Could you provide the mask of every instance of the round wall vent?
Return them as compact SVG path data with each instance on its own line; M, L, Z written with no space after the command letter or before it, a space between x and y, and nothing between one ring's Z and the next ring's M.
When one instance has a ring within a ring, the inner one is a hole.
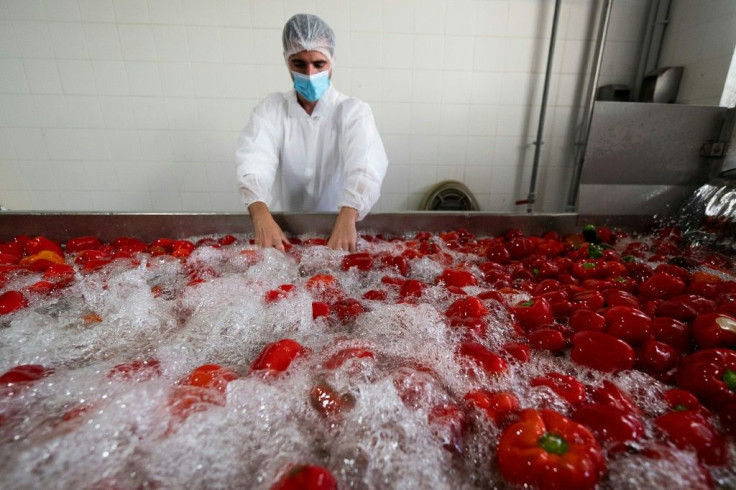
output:
M472 193L463 183L456 181L444 181L439 183L427 193L420 206L420 210L431 211L479 211L480 209L476 200Z

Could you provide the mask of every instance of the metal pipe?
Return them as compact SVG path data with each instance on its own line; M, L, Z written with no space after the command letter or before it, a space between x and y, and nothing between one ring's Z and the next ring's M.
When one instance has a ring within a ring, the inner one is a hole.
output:
M536 198L536 186L539 163L543 141L543 136L547 105L548 94L553 62L553 56L554 52L561 0L556 0L555 4L552 28L550 38L547 64L539 118L538 127L537 138L534 143L535 147L535 151L529 190L527 201L527 213L532 213Z
M669 22L669 15L671 4L671 0L654 0L650 6L646 31L644 40L642 44L642 50L631 100L638 101L640 96L641 88L644 77L649 73L658 67L659 57L661 53L665 29Z
M568 213L575 209L577 200L583 163L591 126L598 82L600 74L605 43L611 15L613 0L605 0L602 12L602 18L599 27L596 52L596 61L593 75L590 82L587 107L580 133L580 138L575 144L576 149L575 160L566 210Z

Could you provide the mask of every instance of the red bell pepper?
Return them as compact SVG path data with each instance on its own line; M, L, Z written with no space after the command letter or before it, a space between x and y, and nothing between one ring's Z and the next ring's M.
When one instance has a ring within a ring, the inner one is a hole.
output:
M481 318L488 314L488 311L482 300L474 296L469 296L458 299L451 304L445 314L448 317L457 317L464 318L468 317L475 318Z
M283 339L267 344L253 361L250 367L251 371L264 371L268 373L276 373L285 371L296 358L307 353L307 349L293 339Z
M291 284L285 284L278 286L278 288L267 291L264 297L265 301L269 303L277 302L289 296L295 288L295 286Z
M574 291L570 297L573 309L587 309L596 311L604 307L605 303L605 300L603 296L599 291L591 290Z
M79 237L71 238L66 242L65 249L67 253L77 253L84 250L90 249L97 248L101 245L101 241L97 237L93 236L81 236Z
M529 361L530 357L530 349L528 345L523 343L515 342L508 342L502 346L502 350L510 356L515 360L523 363Z
M654 274L639 285L638 289L638 293L644 297L651 299L667 299L682 294L686 288L685 282L679 277L664 272L660 272Z
M532 299L520 302L513 306L509 309L516 321L520 323L525 329L530 329L545 324L550 323L554 321L554 314L550 304L543 298L532 298Z
M157 377L162 374L160 363L157 359L148 359L144 360L136 359L124 363L118 364L111 368L107 375L108 378L126 381L136 381L138 382L147 381Z
M678 366L681 360L681 356L676 348L668 344L653 339L649 339L643 343L638 352L638 357L636 365L639 370L652 375L664 374Z
M462 454L463 450L463 438L467 425L467 421L466 412L460 409L460 407L454 403L443 403L432 407L429 412L427 419L431 430L434 436L443 442L443 448L454 454Z
M64 253L59 243L42 236L37 236L26 241L23 246L23 254L27 256L34 255L43 251L51 251L63 257Z
M688 321L692 320L701 314L708 313L715 311L717 306L714 301L695 295L683 294L668 299L659 304L656 309L656 316L665 316L675 318L682 321Z
M644 425L640 419L630 412L613 406L600 403L591 403L583 405L576 409L573 415L573 420L588 427L599 440L616 443L623 443L640 439L645 433Z
M653 319L650 325L656 339L657 340L673 346L681 352L686 352L690 350L692 345L691 329L689 325L673 318L669 317L659 317Z
M329 470L321 466L311 465L298 465L290 468L270 487L270 490L337 490L338 485L336 480Z
M709 313L697 316L692 325L692 334L695 341L701 349L721 347L736 348L736 318L723 313Z
M641 311L627 306L616 306L608 309L605 313L606 324L607 326L606 333L613 335L625 341L631 345L638 345L647 340L653 337L651 326L651 318Z
M602 291L607 307L621 306L627 306L638 309L641 309L641 305L637 297L633 294L627 291L620 289L610 289Z
M373 259L371 255L365 252L358 252L356 253L350 254L343 257L341 265L343 270L348 270L352 268L355 268L361 271L366 271L370 270L373 266Z
M365 312L365 309L359 301L353 298L346 298L337 301L331 305L331 310L334 311L338 318L343 323L347 323L351 321L361 314Z
M324 363L324 367L328 369L337 369L350 359L374 359L375 356L372 350L361 347L350 347L342 349L329 357Z
M8 290L0 295L0 315L8 314L19 310L28 306L28 300L21 292L14 290Z
M641 410L635 402L623 391L615 384L607 380L603 380L602 385L592 390L591 397L593 402L614 407L636 416L640 417L642 413Z
M506 429L500 438L497 449L498 462L501 473L506 480L513 484L533 486L542 490L553 489L593 489L606 471L605 457L593 434L582 425L568 419L553 410L536 410L528 409L521 412L519 421Z
M591 310L583 309L579 309L572 312L568 323L570 327L574 332L589 331L593 331L604 332L606 325L606 321L605 317Z
M403 282L399 291L399 297L402 301L407 298L421 298L425 285L424 283L418 280L412 279L408 279Z
M516 237L509 240L505 245L511 258L517 260L525 257L534 253L535 249L532 241L525 237Z
M471 361L472 366L480 367L486 375L494 375L504 373L507 369L507 363L499 356L489 350L480 343L472 341L465 341L460 344L457 349L457 355L464 359ZM473 367L470 367L470 373L475 374Z
M406 257L399 255L398 256L388 255L380 258L381 264L385 267L394 269L398 271L402 276L406 277L410 274L411 267Z
M328 418L336 416L353 408L355 404L355 398L349 393L340 394L331 386L324 382L319 382L310 388L309 397L310 405L317 411L320 416Z
M197 367L184 379L179 383L182 385L194 386L216 390L224 393L228 384L233 381L239 378L239 374L233 370L228 368L224 368L217 364L206 364Z
M313 320L323 316L327 316L330 314L331 310L329 305L323 302L318 302L314 301L316 302L312 302L312 314Z
M665 433L676 446L682 449L691 448L695 450L700 461L706 464L716 466L725 465L728 461L728 452L725 438L719 433L702 413L692 410L672 411L657 417L654 421L655 426Z
M567 346L568 341L563 331L559 328L553 326L558 324L551 323L537 327L526 334L527 339L529 342L529 346L538 350L546 350L554 352L562 352Z
M677 386L691 392L706 406L714 409L731 404L736 403L736 351L722 348L715 348L698 351L686 357L680 366L677 377Z
M571 359L576 363L605 372L612 372L631 369L634 365L635 355L634 351L628 343L610 334L598 332L585 331L577 333L572 337L573 348L571 352Z
M487 390L479 389L481 390L473 390L465 394L463 398L463 406L467 411L478 410L497 425L500 425L506 421L513 415L519 412L520 408L520 404L517 397L512 392L491 392Z
M41 365L25 364L15 366L4 373L0 377L0 386L5 386L28 383L41 379L53 373L54 369L45 367Z
M585 386L573 376L561 374L561 373L552 372L542 376L533 378L530 382L530 386L534 387L541 386L545 386L549 388L560 397L567 401L571 406L577 406L586 401L586 395Z
M477 281L474 275L469 270L453 269L446 269L436 278L437 283L442 283L447 286L465 287L477 285Z

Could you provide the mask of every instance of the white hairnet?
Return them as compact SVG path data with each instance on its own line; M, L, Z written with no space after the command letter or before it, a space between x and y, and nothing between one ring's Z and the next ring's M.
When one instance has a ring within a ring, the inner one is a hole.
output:
M289 19L286 23L283 30L282 39L285 59L288 63L289 57L294 54L304 51L317 51L323 54L333 63L335 47L335 36L333 31L325 21L315 15L309 14L296 14Z

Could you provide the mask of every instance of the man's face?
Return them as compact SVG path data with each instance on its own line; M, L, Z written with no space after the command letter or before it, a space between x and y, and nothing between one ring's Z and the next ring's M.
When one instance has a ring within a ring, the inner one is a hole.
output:
M322 53L318 51L303 51L290 56L289 61L289 66L290 70L301 74L310 76L331 69L331 63L327 57Z

